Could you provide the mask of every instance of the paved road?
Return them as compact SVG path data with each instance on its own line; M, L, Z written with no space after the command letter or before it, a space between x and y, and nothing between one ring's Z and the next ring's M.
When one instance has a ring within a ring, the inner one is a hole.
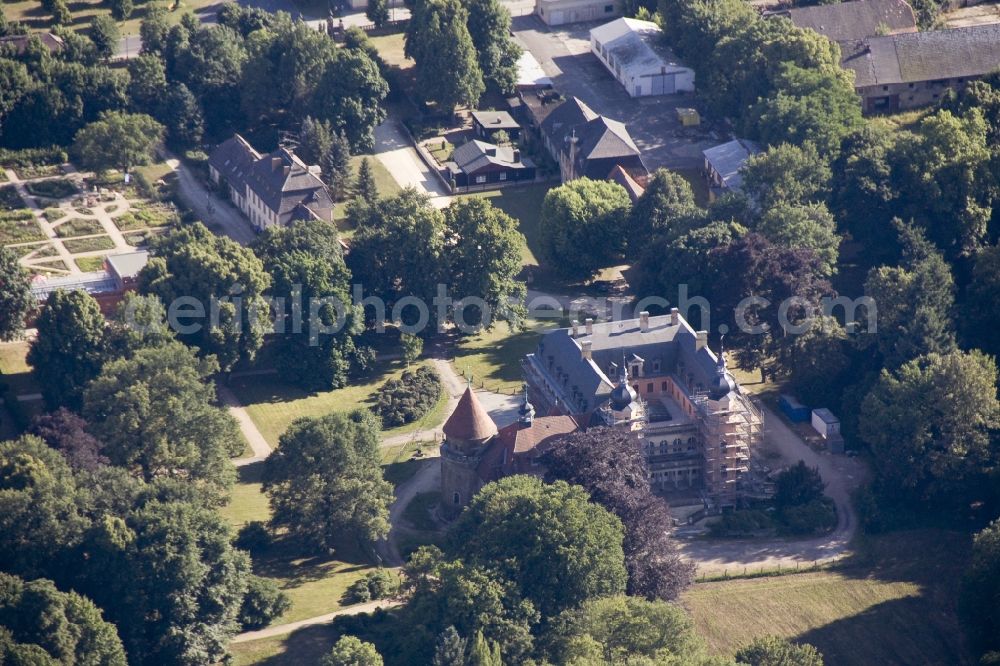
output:
M731 573L739 572L744 568L755 570L761 568L767 569L833 561L851 553L850 544L857 529L857 518L849 496L864 479L866 471L863 463L857 459L816 452L810 447L773 412L761 405L765 423L764 433L765 445L773 448L791 465L802 459L811 467L817 467L826 484L826 493L835 503L838 515L838 525L831 534L818 538L802 540L777 539L773 540L718 540L703 538L682 540L680 546L683 556L695 562L700 574L720 573L727 570Z
M214 230L223 233L243 245L249 245L257 235L249 223L233 205L210 192L190 170L187 166L165 148L160 150L161 156L178 176L178 193L188 207L194 211L197 217Z
M391 117L375 128L375 145L374 152L396 181L403 187L412 187L429 195L431 203L438 208L445 208L451 203L451 196L443 184L420 158L395 118Z

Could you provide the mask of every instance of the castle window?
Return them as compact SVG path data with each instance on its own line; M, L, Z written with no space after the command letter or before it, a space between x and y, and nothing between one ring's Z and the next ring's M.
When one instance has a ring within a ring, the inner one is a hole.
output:
M659 360L654 360L653 363L653 372L655 373L659 373L661 368L661 365Z
M661 390L663 391L667 391L668 389L668 382L664 381L663 381L661 385Z
M648 383L647 386L647 393L652 393L654 389L654 384L652 383Z
M453 495L453 504L457 505L460 504L460 494L456 491Z

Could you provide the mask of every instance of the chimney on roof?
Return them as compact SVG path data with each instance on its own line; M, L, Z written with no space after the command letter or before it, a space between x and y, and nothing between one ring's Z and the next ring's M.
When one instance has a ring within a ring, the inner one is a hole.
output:
M639 313L639 322L640 332L644 333L648 331L649 327L649 311L643 311Z
M679 311L676 307L671 309L670 313L671 319L671 325L679 325Z
M308 168L308 172L313 175L317 177L321 177L322 173L322 169L320 165L309 165Z
M703 330L696 332L696 340L695 351L699 350L706 346L708 341L708 332Z
M571 334L573 338L578 337L579 331L579 324L578 320L573 319L571 323Z
M593 318L585 318L586 335L593 335L593 325L594 321Z
M588 340L581 343L581 355L584 360L592 360L592 342Z
M280 157L275 156L271 158L271 166L273 172L279 169L282 163L282 161Z

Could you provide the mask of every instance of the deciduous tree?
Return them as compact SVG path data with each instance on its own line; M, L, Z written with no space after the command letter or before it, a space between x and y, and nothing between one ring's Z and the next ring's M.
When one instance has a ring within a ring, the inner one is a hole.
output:
M737 661L748 666L823 666L824 662L822 655L815 647L807 643L793 643L785 639L774 636L765 636L754 640L748 645L740 649L735 656Z
M88 423L78 415L64 408L60 408L54 412L36 417L29 432L45 441L48 445L62 454L72 468L92 471L110 462L102 453L103 443L87 431Z
M261 262L252 252L227 237L217 236L199 222L159 237L153 245L154 256L139 276L140 293L157 295L164 304L173 304L179 299L196 299L202 315L193 322L185 318L183 322L198 324L195 331L179 335L179 339L198 348L201 354L216 356L221 370L228 373L240 359L251 360L262 345L268 310L262 296L271 282Z
M591 278L597 271L615 259L624 247L625 236L623 232L631 204L625 189L616 183L579 178L549 191L546 195L541 209L540 232L541 250L552 270L566 278L582 280Z
M468 16L467 27L478 55L478 61L484 80L492 82L504 93L512 93L517 76L517 63L522 51L511 36L511 18L509 10L498 0L472 0L468 5Z
M632 208L628 222L628 249L630 255L638 257L654 238L660 236L673 239L687 231L700 212L695 203L693 192L689 183L680 175L666 169L658 169L651 176L645 190Z
M388 508L393 499L392 486L382 478L378 447L380 427L371 412L358 410L350 413L334 413L319 419L297 419L280 438L280 446L264 461L264 492L268 495L272 510L272 524L285 528L308 547L325 552L335 550L347 537L368 545L389 533Z
M52 581L45 579L28 581L0 572L0 628L4 629L12 642L24 645L37 646L49 659L36 661L32 660L22 662L14 658L11 663L52 664L100 664L104 666L127 666L126 656L115 626L103 620L101 610L90 600L72 591L64 592L58 590ZM1 646L0 657L6 649L10 651L10 646Z
M412 11L412 17L407 27L405 38L405 55L415 60L417 71L417 89L422 97L437 104L442 111L451 114L458 105L475 106L485 89L477 52L468 28L468 9L457 0L419 0Z
M219 495L233 482L234 474L228 458L243 450L235 420L224 410L214 405L215 389L207 380L219 368L213 358L198 359L192 350L177 342L158 347L139 350L132 358L109 362L85 393L85 415L92 424L92 430L106 445L104 451L114 464L123 467L148 482L160 477L188 479Z
M971 562L965 572L962 583L959 609L965 628L969 633L976 650L981 653L1000 653L1000 620L996 613L996 601L1000 593L1000 520L996 520L974 536ZM984 658L984 663L990 662Z
M320 662L320 666L383 666L383 659L373 644L362 641L354 636L343 636L337 642L332 649Z
M523 597L531 601L546 618L591 598L624 592L627 578L622 547L624 534L621 521L600 506L590 503L584 490L561 481L546 485L534 476L511 476L486 485L474 498L449 532L449 551L471 565L494 568L517 585Z
M598 428L560 438L546 451L543 458L549 477L583 486L594 500L621 519L625 529L624 550L629 594L654 599L674 600L692 580L694 567L680 558L663 525L669 523L669 514L665 502L651 493L646 463L640 450L631 442L629 433L609 428Z
M74 138L73 151L79 164L85 168L97 171L105 171L111 169L127 170L132 167L148 164L153 156L153 150L163 137L164 127L150 116L143 114L132 114L117 112L105 112L100 119L82 128Z
M254 247L272 281L270 293L274 299L275 314L281 323L276 332L276 353L279 372L285 380L309 390L329 390L345 386L352 368L355 352L355 338L363 328L363 313L352 304L350 290L351 276L346 266L335 225L322 221L298 221L287 227L271 226L257 240ZM306 321L296 323L296 307L301 307L300 317Z
M453 299L481 299L486 308L473 303L461 309L461 323L471 328L505 321L516 327L526 314L522 303L525 293L524 284L516 279L521 269L520 249L524 241L518 229L518 222L485 199L465 199L454 203L445 210L445 255L449 267L444 273ZM460 304L453 307L452 316L457 319Z
M80 493L70 468L63 456L36 437L26 436L16 441L0 442L0 558L7 572L30 578L47 575L47 567L58 554L79 544L86 525L82 512Z
M820 274L826 278L836 273L841 239L836 232L836 222L824 203L796 204L781 202L764 212L757 224L755 230L766 237L774 244L788 248L801 248L812 250L820 261Z
M718 663L710 657L694 630L692 621L680 607L660 601L651 601L627 596L609 596L604 598L588 599L577 608L566 610L553 621L548 644L548 656L558 665L604 663L679 663L701 666Z
M31 293L29 280L27 272L19 263L17 255L7 247L0 247L0 283L3 287L0 291L0 340L9 341L20 335L23 329L26 317L35 306L35 300Z
M997 371L996 361L976 350L970 352L954 351L944 354L932 353L907 362L894 371L883 370L878 382L861 404L860 434L872 448L877 474L886 491L923 501L951 494L953 500L961 502L963 484L981 475L994 464L995 454L991 451L990 442L996 428L1000 427L1000 404L996 399Z
M98 375L105 359L105 322L97 302L88 294L80 290L69 292L58 290L49 295L44 308L36 321L37 336L32 342L27 357L49 409L64 406L72 409L80 407L82 393L87 384Z
M120 34L117 24L111 16L105 14L101 14L94 17L91 22L90 37L96 47L97 53L101 58L108 59L113 56L118 46Z

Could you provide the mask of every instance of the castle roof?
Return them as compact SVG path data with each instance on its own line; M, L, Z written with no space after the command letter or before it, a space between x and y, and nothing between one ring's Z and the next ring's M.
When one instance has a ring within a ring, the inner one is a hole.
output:
M484 441L496 435L498 431L497 426L481 404L470 386L460 399L454 411L443 426L443 431L447 438L462 441Z

